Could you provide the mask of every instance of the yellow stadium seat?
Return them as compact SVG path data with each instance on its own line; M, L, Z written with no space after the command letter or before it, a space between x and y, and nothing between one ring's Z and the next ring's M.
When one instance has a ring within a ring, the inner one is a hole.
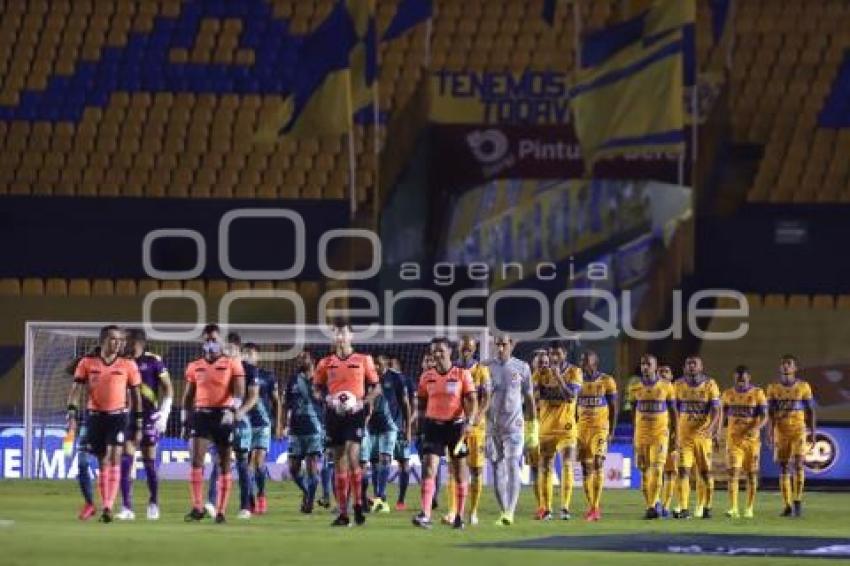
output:
M812 304L812 308L822 310L831 310L835 308L835 298L831 295L825 295L821 294L813 296Z
M212 297L222 297L227 293L229 289L228 282L225 280L209 280L207 283L207 296Z
M788 297L787 308L790 309L800 310L801 309L807 309L811 308L811 301L809 295L792 295Z
M44 281L39 278L25 278L22 283L22 294L26 296L40 296L44 295Z
M2 278L0 281L0 296L19 296L21 293L21 283L19 279L15 278Z
M115 295L124 297L129 296L135 296L137 293L137 285L135 280L131 279L122 279L124 278L115 280Z
M113 279L95 279L92 284L92 295L99 296L111 296L115 294L115 285Z
M70 279L68 286L68 294L72 296L89 296L92 294L91 289L91 282L87 279Z
M767 309L786 309L786 299L784 295L778 294L769 294L764 297L764 301L763 306Z
M146 295L151 292L159 290L160 286L158 280L154 279L143 279L138 282L137 291L138 295L142 296Z
M46 280L45 290L45 294L49 296L66 296L68 293L68 285L66 280L62 278L50 278Z

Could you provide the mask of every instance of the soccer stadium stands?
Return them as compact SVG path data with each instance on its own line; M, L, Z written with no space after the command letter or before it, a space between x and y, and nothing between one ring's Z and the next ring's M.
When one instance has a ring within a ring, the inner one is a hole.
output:
M818 119L828 98L841 82L839 71L850 43L850 6L845 2L829 0L802 0L772 1L738 2L734 17L734 51L731 69L730 97L733 141L764 146L764 156L747 200L751 202L834 202L850 200L850 182L846 157L850 144L850 132L837 130L830 120Z

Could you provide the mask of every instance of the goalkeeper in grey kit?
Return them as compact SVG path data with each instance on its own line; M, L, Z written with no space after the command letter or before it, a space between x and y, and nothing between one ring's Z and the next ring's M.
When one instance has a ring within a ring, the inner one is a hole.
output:
M539 444L539 424L537 420L530 366L512 355L513 341L509 335L503 334L496 338L496 358L485 362L491 374L491 400L487 413L487 436L485 452L493 471L495 494L502 513L496 524L502 526L512 526L521 487L521 461L524 445L533 448Z

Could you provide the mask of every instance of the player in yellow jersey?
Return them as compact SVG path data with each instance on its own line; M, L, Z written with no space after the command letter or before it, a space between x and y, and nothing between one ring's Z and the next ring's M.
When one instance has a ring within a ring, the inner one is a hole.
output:
M578 399L578 456L582 466L584 490L588 506L585 519L589 521L597 521L602 518L600 504L604 478L604 461L607 454L608 445L614 433L618 408L616 383L613 377L600 372L598 356L595 352L587 350L582 354L580 362L584 380Z
M477 394L478 404L477 422L471 426L471 430L466 437L466 445L468 449L467 463L470 471L470 485L469 522L473 527L479 523L478 512L483 487L485 459L486 418L483 418L489 405L490 395L490 377L489 368L479 362L475 357L478 344L475 338L465 335L460 341L460 357L456 365L470 371ZM443 518L444 523L453 524L456 513L455 481L450 478L448 484L448 513Z
M661 518L668 519L671 515L671 505L678 478L678 470L677 466L678 454L676 447L676 442L672 441L669 444L667 457L663 469L663 481L661 489ZM671 366L667 365L660 365L658 371L660 378L672 384L674 383L674 375ZM675 431L675 421L672 429Z
M539 518L539 512L543 507L543 485L541 481L540 466L540 448L539 443L532 447L525 445L523 454L526 465L529 467L530 482L532 485L536 506L535 518ZM530 365L532 376L542 367L543 360L548 357L548 350L544 348L534 349Z
M697 490L697 503L694 515L698 518L711 518L711 507L713 499L714 483L711 472L713 443L719 429L721 413L720 408L720 393L716 382L705 374L702 360L698 357L688 357L685 363L685 376L674 384L678 413L676 434L678 449L678 465L679 469L677 506L673 513L675 518L690 518L688 504L690 493L690 479L691 469L695 467Z
M657 372L657 358L649 353L641 357L640 367L642 376L639 387L633 389L634 449L638 467L642 476L642 489L646 506L645 519L658 519L661 515L660 493L663 467L666 459L671 438L675 439L675 430L670 430L676 421L675 395L673 384L661 379Z
M725 516L732 518L739 518L738 502L739 482L742 471L747 474L747 503L744 513L744 518L754 518L754 503L759 473L759 457L761 448L760 433L767 420L767 402L764 390L751 384L749 369L742 365L736 368L734 376L734 386L724 391L722 397L723 419L727 427L726 444L727 465L729 473L728 484L730 507Z
M787 354L781 357L779 382L770 384L766 392L770 422L768 433L768 442L773 444L775 459L780 468L780 488L784 504L782 516L800 516L802 512L802 497L804 486L804 457L807 451L807 442L806 433L808 429L810 442L814 443L816 426L812 390L808 383L796 377L797 369L797 360L793 355Z
M554 466L555 456L560 453L564 464L563 469L569 470L569 478L562 472L562 519L570 519L569 503L572 489L572 467L576 459L577 445L576 401L582 383L582 374L580 369L565 362L565 349L560 344L541 356L540 366L532 377L540 426L540 463L538 472L542 499L537 515L538 520L551 520L552 516L551 512L554 486ZM566 504L563 496L566 491Z

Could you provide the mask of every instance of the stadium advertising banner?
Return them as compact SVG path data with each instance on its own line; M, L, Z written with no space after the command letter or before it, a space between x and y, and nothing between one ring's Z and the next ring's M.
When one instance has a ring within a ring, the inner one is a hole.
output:
M479 184L493 179L516 178L549 178L566 179L584 177L585 168L569 109L569 77L566 73L526 71L522 73L471 71L439 71L432 74L430 86L430 114L433 155L432 179L438 186L459 187ZM638 152L622 158L600 160L594 167L594 176L602 178L651 178L677 183L679 172L679 155L674 153Z
M850 429L845 425L822 425L817 427L816 438L805 457L805 466L809 473L808 480L821 481L845 482L850 481ZM763 441L761 458L762 464L762 478L770 480L779 480L779 468L774 461L772 450Z
M34 447L36 454L35 464L36 478L57 480L77 478L79 454L75 451L70 457L63 452L62 442L65 432L63 428L45 429L42 442ZM610 447L605 466L606 487L615 488L637 487L639 480L630 443L615 441ZM189 477L189 454L187 441L177 438L167 437L160 440L157 458L162 479L184 480ZM17 479L23 477L23 426L0 427L0 479ZM267 460L271 479L276 480L288 480L287 451L288 444L286 440L272 440ZM412 480L418 482L421 470L419 458L414 449L411 456L411 465L414 471ZM145 476L141 460L141 453L137 452L135 470L137 479ZM530 484L529 468L525 466L523 472L523 483ZM575 476L581 486L581 468L577 464ZM492 482L492 474L488 467L485 474L486 483ZM394 462L391 479L395 479L396 467ZM207 470L210 470L210 455L207 455ZM558 463L555 468L559 475L562 467ZM97 465L92 457L92 468Z

